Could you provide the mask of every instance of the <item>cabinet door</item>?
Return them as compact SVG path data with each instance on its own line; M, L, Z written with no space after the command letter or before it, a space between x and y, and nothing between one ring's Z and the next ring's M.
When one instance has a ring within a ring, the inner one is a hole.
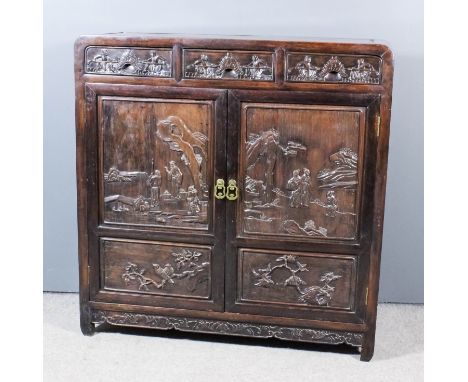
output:
M297 317L346 320L359 323L363 313L363 290L359 286L364 284L368 262L365 251L369 244L373 175L372 168L375 157L375 132L372 128L377 121L378 97L373 95L355 95L330 93L270 92L232 91L229 95L228 179L236 180L240 192L237 200L228 204L227 308L239 312L275 314Z
M90 255L92 267L91 290L94 300L179 307L223 309L223 296L224 242L216 239L225 235L225 205L216 200L212 192L215 178L225 178L225 155L226 91L195 89L180 89L146 86L98 84L87 83L86 87L87 115L87 173L89 177L88 200L88 213L90 244Z

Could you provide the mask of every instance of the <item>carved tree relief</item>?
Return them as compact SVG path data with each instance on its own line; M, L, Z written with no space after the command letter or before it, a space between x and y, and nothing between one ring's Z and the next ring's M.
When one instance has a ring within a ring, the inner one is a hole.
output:
M334 281L342 277L332 272L327 272L321 275L320 281L323 285L311 286L307 286L307 282L300 277L300 273L309 271L306 264L301 263L296 256L290 255L284 255L276 259L279 264L272 266L270 262L265 267L252 270L256 280L254 284L255 286L264 288L277 287L281 288L294 287L299 294L298 301L302 303L321 305L328 305L332 299L335 289L333 285ZM279 281L274 281L272 277L274 272L279 269L283 269L287 270L287 278Z
M340 257L331 255L301 254L293 252L256 250L241 249L239 256L240 265L239 280L240 289L239 302L280 303L348 309L352 306L354 300L353 293L355 286L356 263L354 257Z
M208 298L211 290L211 249L204 247L175 245L174 243L125 241L105 239L101 242L101 254L104 266L104 289L119 290L151 294L187 296L197 298Z
M241 173L244 180L243 205L242 211L244 232L251 234L269 234L323 239L338 238L354 238L356 234L357 200L357 186L359 182L358 150L360 137L361 112L353 108L333 108L310 106L299 106L252 104L244 109L245 116L243 130L245 140L244 169Z
M125 267L122 277L127 285L134 285L138 287L138 290L148 290L152 287L159 289L167 288L176 283L182 279L196 279L191 284L186 286L188 291L192 292L196 290L198 285L209 280L209 262L200 260L203 255L201 252L193 251L186 249L181 251L172 253L173 261L164 265L156 263L152 264L154 276L149 277L145 274L147 269L129 261Z

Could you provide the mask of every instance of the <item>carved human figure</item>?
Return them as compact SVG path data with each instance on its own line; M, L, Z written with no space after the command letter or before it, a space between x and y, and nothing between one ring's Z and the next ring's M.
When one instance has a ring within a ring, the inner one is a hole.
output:
M336 196L334 191L328 191L326 195L326 216L333 217L335 217L337 209L338 209Z
M268 67L268 66L264 60L260 59L258 55L254 55L251 57L251 61L247 67L248 72L247 74L249 78L254 79L262 79L264 71L269 68Z
M374 67L370 63L366 63L364 59L357 59L357 65L349 69L350 71L350 80L358 82L370 82L374 78L378 76L378 74Z
M300 171L297 169L293 171L293 177L288 180L287 187L288 190L292 191L290 197L289 206L295 208L299 207L301 203L301 180Z
M192 185L188 187L187 194L187 200L188 204L189 212L192 215L197 215L200 211L201 210L200 205L200 201L198 196L198 192L195 187Z
M103 49L100 54L94 56L93 61L97 64L96 68L96 72L110 72L112 68L112 61L109 54L107 49Z
M310 56L307 55L303 58L305 59L297 64L296 64L295 68L298 74L298 78L301 79L308 79L306 80L318 78L317 77L317 73L322 69L313 65L312 64L312 60Z
M311 184L310 183L311 178L310 174L310 170L304 167L303 171L303 175L301 176L300 185L300 204L301 206L305 206L307 207L309 205L310 195Z
M166 61L164 58L156 54L154 50L150 51L150 56L146 62L147 66L146 65L145 71L150 72L148 73L156 74L160 73L165 69Z
M214 71L215 65L209 62L208 56L206 54L202 54L199 59L196 60L193 65L195 69L195 76L204 78L207 77L211 77L214 75Z
M175 161L170 161L169 164L169 169L166 165L165 168L167 174L168 182L170 185L170 192L173 197L177 197L179 192L179 189L182 183L182 178L183 176L181 171L177 165L176 166Z
M148 184L151 188L151 195L152 205L154 206L159 204L160 191L161 179L161 174L159 170L155 170L149 177L147 182Z

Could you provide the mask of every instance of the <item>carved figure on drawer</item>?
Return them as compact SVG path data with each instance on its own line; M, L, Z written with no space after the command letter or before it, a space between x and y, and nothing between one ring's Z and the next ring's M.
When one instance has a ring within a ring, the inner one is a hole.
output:
M211 78L215 77L215 71L217 67L217 65L210 62L207 55L205 54L201 54L200 58L196 60L195 61L192 65L194 67L195 71L195 77L207 78Z
M327 272L321 275L319 280L323 285L306 286L308 283L298 275L304 272L309 272L307 265L300 262L296 256L290 255L285 255L277 258L275 261L281 263L273 266L269 263L263 267L251 270L254 276L254 286L268 288L276 288L282 290L288 287L294 287L299 294L298 302L314 305L328 305L332 300L335 289L335 287L330 284L343 277L333 272ZM286 270L288 273L285 279L275 281L273 278L274 272L279 269Z
M350 82L363 83L378 83L380 74L370 63L366 63L364 59L357 59L357 63L355 67L349 68L350 72L350 77L349 75Z
M271 69L268 65L264 60L260 59L258 55L253 55L252 60L248 65L244 67L246 76L252 79L257 79L262 80L265 76L271 76Z
M315 66L311 63L312 59L309 55L306 55L303 60L296 64L294 68L289 69L288 74L291 75L294 80L314 80L318 78L318 73L322 68Z
M164 58L159 55L158 56L154 50L153 50L151 51L150 52L150 57L145 61L145 65L143 69L143 73L147 73L151 75L157 75L163 73L167 73L169 76L169 71L168 62Z
M333 166L332 168L324 168L318 172L317 179L320 184L319 189L333 189L337 188L348 189L355 189L358 183L357 176L357 166L358 156L354 151L349 148L342 148L337 152L329 156L329 159Z

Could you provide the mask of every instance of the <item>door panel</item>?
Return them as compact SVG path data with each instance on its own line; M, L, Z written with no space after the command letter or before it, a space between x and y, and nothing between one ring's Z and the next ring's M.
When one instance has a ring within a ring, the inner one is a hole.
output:
M215 199L212 191L215 178L225 179L226 173L226 131L227 91L221 90L187 88L180 89L141 85L127 85L86 83L86 124L88 201L87 205L88 221L90 280L90 298L94 301L112 302L223 311L224 306L225 202Z
M208 184L212 184L213 162L213 106L211 101L198 101L167 99L152 99L112 97L102 97L99 112L102 125L102 144L103 218L103 223L168 227L177 229L184 228L207 230L211 222Z
M365 108L343 106L338 107L330 106L244 103L242 107L241 124L241 141L239 177L242 183L242 201L239 205L238 231L240 235L299 237L303 239L356 239L359 210L359 199L362 174L362 157L365 117Z
M375 161L376 133L374 127L377 120L379 97L371 94L356 94L316 92L258 92L260 91L229 91L228 161L227 178L237 180L240 191L238 200L227 203L226 310L239 313L279 315L291 317L350 322L363 322L365 309L365 287L368 279L370 231L373 208L373 168Z

